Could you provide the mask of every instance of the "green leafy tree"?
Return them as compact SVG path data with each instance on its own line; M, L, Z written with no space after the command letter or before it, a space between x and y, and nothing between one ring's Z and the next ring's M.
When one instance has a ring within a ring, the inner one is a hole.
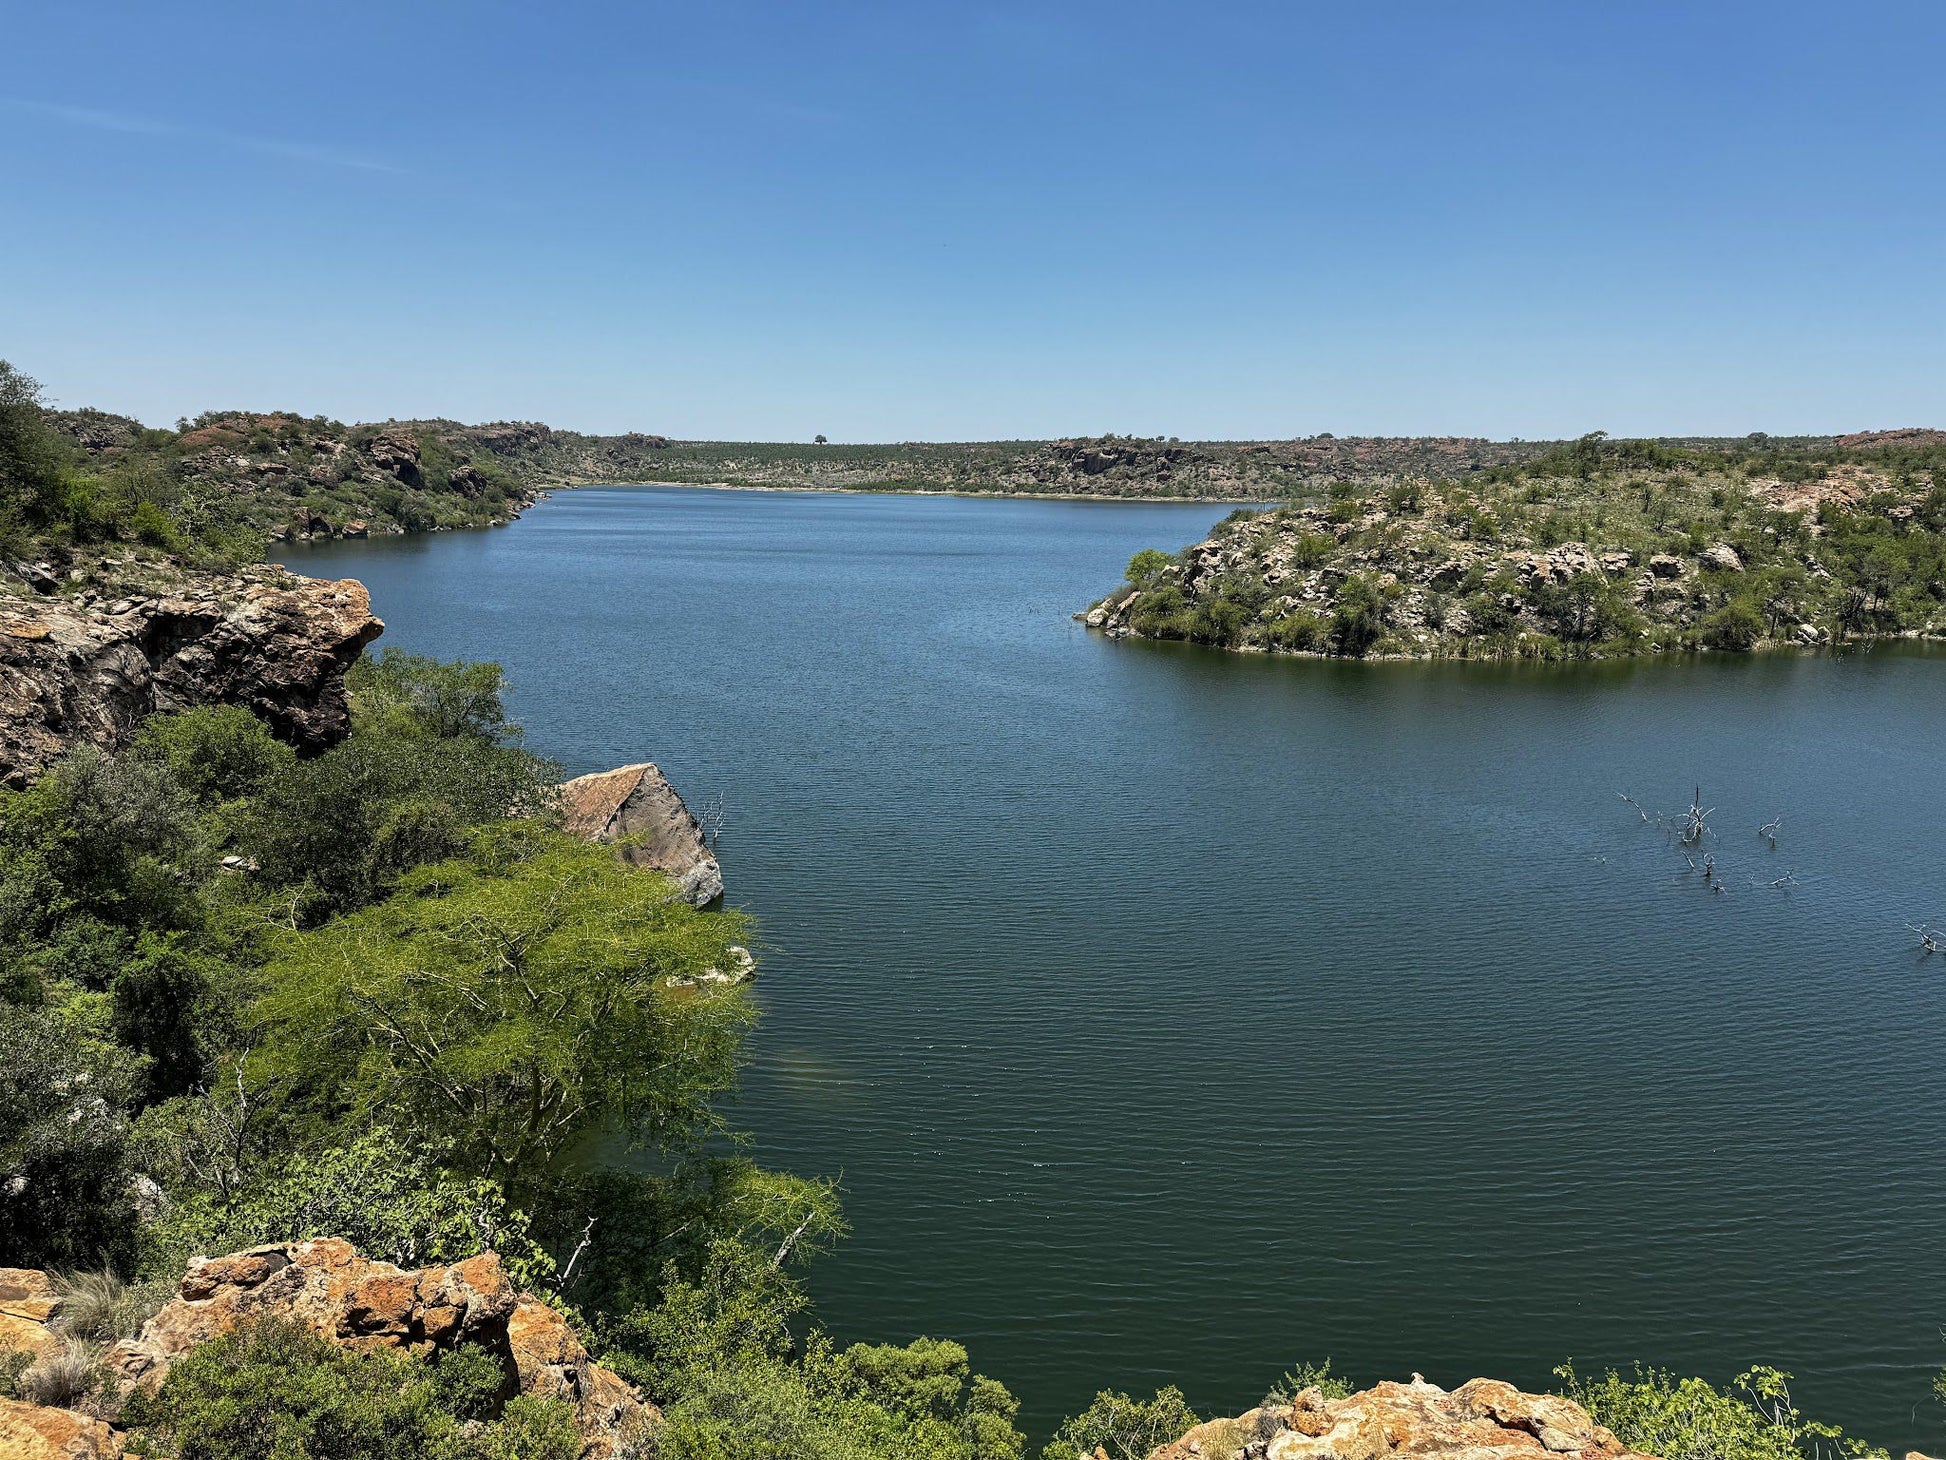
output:
M263 1035L251 1063L326 1121L394 1118L519 1194L594 1128L611 1127L634 1143L682 1141L713 1128L709 1102L732 1084L739 1036L752 1015L742 990L698 978L735 965L731 948L746 927L736 915L703 913L674 898L668 880L622 864L610 850L518 822L476 833L471 855L409 872L388 901L306 933L289 934L263 971L264 993L254 1011Z
M1128 582L1139 587L1150 584L1175 562L1174 556L1153 548L1146 548L1133 555L1128 564L1125 575Z

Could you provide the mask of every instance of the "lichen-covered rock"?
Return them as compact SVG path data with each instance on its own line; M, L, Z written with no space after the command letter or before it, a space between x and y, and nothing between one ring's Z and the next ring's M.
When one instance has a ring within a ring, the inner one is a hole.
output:
M696 818L654 763L640 763L572 779L561 786L567 828L576 835L602 843L623 843L622 854L632 864L664 872L675 881L683 898L699 908L723 895L722 872Z
M264 569L235 577L198 577L176 583L160 594L91 601L86 598L0 598L0 783L23 785L71 747L85 743L112 750L126 744L146 715L218 704L243 705L264 720L277 735L309 753L340 741L350 728L344 673L383 628L361 583L303 579Z
M1550 1456L1573 1456L1580 1460L1648 1460L1626 1447L1575 1403L1557 1396L1527 1394L1502 1381L1478 1378L1449 1393L1415 1375L1409 1383L1384 1382L1343 1399L1327 1399L1319 1389L1308 1389L1288 1404L1258 1408L1236 1418L1208 1422L1154 1451L1150 1460L1378 1460L1385 1456L1446 1457L1450 1460L1546 1460Z
M119 1435L105 1422L64 1408L38 1406L0 1397L0 1460L118 1460L124 1453Z
M325 1238L305 1242L272 1244L217 1258L192 1260L173 1300L156 1313L135 1337L111 1347L103 1362L122 1386L151 1388L164 1381L172 1365L200 1344L266 1318L300 1323L330 1342L358 1351L391 1350L424 1356L467 1342L500 1355L509 1373L508 1391L565 1401L574 1411L584 1439L584 1460L610 1460L659 1421L659 1412L620 1377L596 1364L561 1314L538 1299L514 1290L497 1255L489 1252L458 1263L411 1271L361 1258L347 1241Z

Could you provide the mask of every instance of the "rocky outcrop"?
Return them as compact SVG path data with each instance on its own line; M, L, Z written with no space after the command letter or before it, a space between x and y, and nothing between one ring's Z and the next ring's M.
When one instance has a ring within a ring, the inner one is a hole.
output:
M465 1343L499 1354L507 1372L506 1393L563 1401L573 1410L584 1440L583 1460L614 1460L659 1422L659 1412L617 1375L595 1363L561 1314L531 1295L515 1292L497 1255L489 1252L456 1264L412 1271L361 1258L347 1241L326 1238L298 1243L280 1243L190 1263L175 1298L146 1323L138 1335L111 1348L103 1362L125 1389L159 1385L175 1363L199 1344L266 1318L297 1322L333 1343L358 1351L391 1350L423 1357Z
M301 752L317 752L339 741L350 728L344 673L382 629L363 586L352 580L318 582L263 568L235 577L195 577L156 591L111 599L92 591L62 597L34 582L34 563L21 573L43 596L0 598L0 782L23 785L73 745L120 748L146 715L217 704L244 705Z
M701 908L723 895L722 871L696 818L654 763L640 763L572 779L561 786L567 829L583 838L604 843L620 843L621 855L632 864L665 873L675 881L684 899Z
M1267 1405L1233 1419L1208 1422L1152 1452L1151 1460L1378 1460L1382 1457L1447 1457L1451 1460L1546 1460L1550 1456L1571 1456L1581 1460L1648 1460L1622 1444L1577 1404L1556 1396L1527 1394L1500 1380L1476 1379L1449 1393L1415 1375L1409 1383L1386 1382L1342 1399L1328 1399L1318 1388L1307 1389L1288 1404Z
M107 1423L65 1408L39 1406L0 1397L0 1460L116 1460L124 1454L121 1438Z

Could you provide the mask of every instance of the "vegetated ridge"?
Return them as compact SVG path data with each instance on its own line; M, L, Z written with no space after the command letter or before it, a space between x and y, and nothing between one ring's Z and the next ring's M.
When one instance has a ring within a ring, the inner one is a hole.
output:
M1132 560L1126 582L1082 614L1088 624L1116 635L1185 640L1231 649L1374 657L1575 658L1705 649L1743 651L1765 646L1946 633L1946 432L1914 429L1780 443L1760 436L1728 445L1609 440L1598 432L1526 462L1455 479L1406 479L1381 488L1346 479L1308 502L1234 514L1203 541L1173 554L1147 549Z

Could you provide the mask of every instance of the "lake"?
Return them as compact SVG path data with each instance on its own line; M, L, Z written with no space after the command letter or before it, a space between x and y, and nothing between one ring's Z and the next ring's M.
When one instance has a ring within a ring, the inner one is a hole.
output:
M1329 1358L1353 1379L1495 1376L1537 1389L1570 1357L1583 1370L1640 1360L1721 1381L1760 1361L1795 1372L1803 1406L1896 1450L1939 1443L1928 1378L1946 1361L1946 957L1923 957L1906 923L1944 920L1946 658L1908 651L1555 667L1325 663L1103 640L1069 617L1116 581L1133 551L1199 539L1224 507L628 487L563 492L504 530L290 548L298 571L363 579L399 648L504 662L530 742L575 773L654 758L689 799L722 796L728 897L762 922L764 1017L738 1113L763 1161L843 1180L853 1234L811 1273L821 1318L842 1340L952 1336L1023 1399L1023 1424L1039 1438L1099 1389L1180 1384L1203 1413L1240 1412L1296 1361ZM1617 795L1672 812L1702 785L1722 893ZM1774 850L1755 830L1782 815Z

